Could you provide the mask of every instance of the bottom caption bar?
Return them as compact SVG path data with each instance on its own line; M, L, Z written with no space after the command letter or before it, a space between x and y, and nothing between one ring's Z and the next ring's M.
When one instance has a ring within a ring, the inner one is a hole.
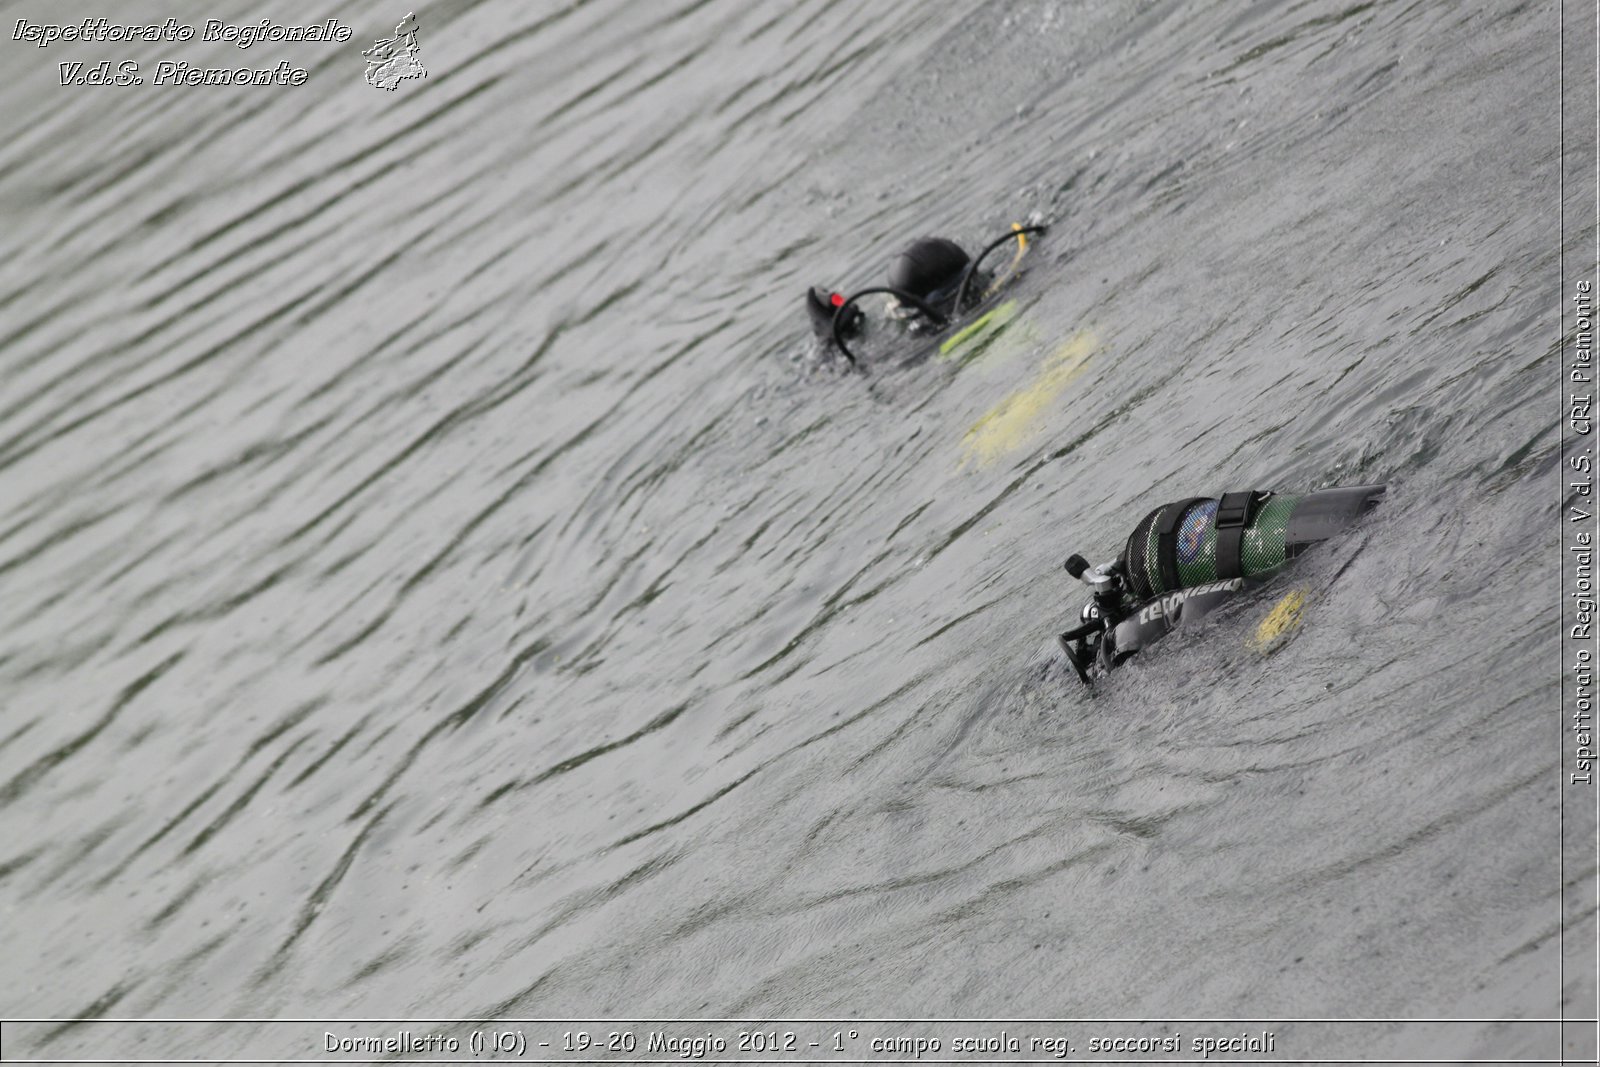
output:
M1597 1056L1595 1021L1534 1019L1093 1021L1089 1020L415 1020L0 1020L0 1063L206 1063L271 1064L520 1062L525 1063L1120 1063L1594 1063Z

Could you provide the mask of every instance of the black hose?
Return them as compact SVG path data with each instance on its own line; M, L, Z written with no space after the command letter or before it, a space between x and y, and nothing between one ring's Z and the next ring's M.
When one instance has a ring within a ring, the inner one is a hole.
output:
M996 249L1022 235L1029 234L1041 234L1047 231L1048 227L1042 224L1038 225L1015 227L1011 232L987 245L968 265L957 290L954 305L955 313L960 314L970 283L983 259Z
M852 365L860 365L844 340L842 327L847 320L847 313L861 297L881 293L893 295L902 302L915 308L929 319L935 327L942 328L948 324L949 319L920 298L897 288L885 286L864 289L850 296L835 310L831 329L833 340ZM972 280L982 260L999 247L1023 235L1046 233L1048 226L1041 224L1026 226L1014 226L1010 232L987 245L968 265L962 276L953 305L953 314L959 314Z
M846 313L861 297L881 293L893 295L899 300L914 307L929 318L936 326L943 327L947 322L946 317L917 297L905 291L891 287L886 286L868 288L857 292L844 301L836 310L832 322L832 335L836 344L853 365L859 365L855 356L849 349L845 342L841 327L846 318Z
M1059 641L1068 642L1103 632L1107 629L1102 619L1097 618L1058 635Z

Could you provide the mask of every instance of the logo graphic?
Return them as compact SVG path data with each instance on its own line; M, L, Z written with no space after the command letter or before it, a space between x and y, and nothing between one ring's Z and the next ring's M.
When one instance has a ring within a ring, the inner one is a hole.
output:
M1218 593L1239 591L1245 582L1241 577L1197 586L1155 599L1145 605L1137 617L1137 623L1142 625L1160 617L1173 620L1172 625L1180 621L1183 605L1190 599Z
M361 53L368 59L365 79L370 86L393 91L403 79L425 77L427 73L418 60L417 24L413 13L408 13L396 28L394 37L377 41L374 46Z
M1193 563L1199 555L1207 527L1213 520L1218 507L1218 501L1212 500L1191 509L1182 521L1177 544L1179 560L1184 563Z

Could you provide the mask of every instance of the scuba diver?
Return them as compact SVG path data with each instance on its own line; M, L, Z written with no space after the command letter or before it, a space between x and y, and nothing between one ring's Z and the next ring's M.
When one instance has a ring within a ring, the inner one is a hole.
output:
M1028 248L1027 235L1046 233L1046 225L1013 223L1010 232L984 246L977 256L970 256L954 241L941 237L923 237L911 243L892 261L887 285L862 289L851 295L814 287L806 292L806 309L814 332L822 346L834 346L854 365L860 365L848 342L866 332L866 316L858 305L861 298L875 294L887 294L886 311L889 318L902 322L910 334L934 334L942 332L961 316L980 308L1017 274L1019 265ZM1018 247L1012 263L998 277L982 272L983 261L995 250L1014 241Z
M1342 532L1378 503L1386 488L1380 484L1322 490L1300 495L1259 492L1224 493L1220 498L1189 498L1154 509L1136 526L1117 559L1093 568L1077 553L1068 558L1064 569L1090 587L1091 598L1080 614L1080 626L1059 635L1059 644L1085 686L1186 622L1194 622L1232 600L1239 593L1259 586L1307 548Z

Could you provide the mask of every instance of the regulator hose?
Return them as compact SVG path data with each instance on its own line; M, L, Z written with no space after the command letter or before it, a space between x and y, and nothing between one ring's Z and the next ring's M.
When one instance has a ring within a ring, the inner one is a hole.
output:
M848 319L847 314L862 297L875 294L889 294L923 314L939 329L947 326L950 319L921 299L903 290L888 286L863 289L851 295L835 309L831 331L834 342L852 365L859 366L859 362L844 340L842 326ZM959 314L973 279L981 262L994 250L1013 240L1019 241L1019 256L1026 248L1025 236L1029 234L1044 234L1049 226L1039 224L1024 226L1013 222L1011 231L987 245L968 264L959 283L953 305L954 313Z
M1019 252L1026 247L1025 234L1041 234L1047 231L1048 227L1042 224L1024 226L1014 223L1011 232L987 245L977 256L972 259L963 275L955 297L954 306L958 313L962 307L971 282L981 263L991 252L1014 239L1020 241Z
M853 294L836 309L832 324L832 335L836 344L853 365L859 365L857 360L846 344L841 328L846 319L846 313L862 297L875 294L888 294L913 307L926 316L939 328L947 324L947 318L919 298L905 291L889 286L865 288Z

